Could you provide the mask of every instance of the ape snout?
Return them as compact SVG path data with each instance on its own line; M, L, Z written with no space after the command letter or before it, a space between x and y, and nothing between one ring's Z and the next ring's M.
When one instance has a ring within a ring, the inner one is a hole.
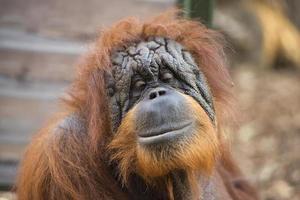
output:
M188 113L188 104L186 98L180 93L173 89L168 88L164 87L157 87L147 92L137 106L136 115L136 127L138 136L142 138L149 138L154 137L158 138L158 136L163 135L169 135L164 138L168 140L175 136L184 132L180 130L187 130L190 125L191 127L193 120Z
M161 97L167 95L167 91L169 94L169 89L162 87L157 87L159 88L155 88L150 91L148 95L147 95L149 100L153 100Z

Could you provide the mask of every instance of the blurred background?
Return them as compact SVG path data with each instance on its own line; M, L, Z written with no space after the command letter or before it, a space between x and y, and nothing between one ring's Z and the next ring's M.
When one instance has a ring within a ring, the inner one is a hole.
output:
M35 132L44 124L47 118L57 110L58 99L74 77L75 67L79 57L85 52L88 46L95 38L98 30L126 16L137 16L144 19L173 7L178 3L187 10L186 17L202 17L202 21L223 33L227 41L226 50L231 73L235 83L235 87L239 110L240 128L229 136L232 143L232 150L245 174L256 186L260 191L262 199L271 200L300 200L300 32L300 0L228 0L202 1L184 0L180 1L170 0L28 0L0 0L0 200L15 199L14 195L9 190L15 179L17 166L26 146Z

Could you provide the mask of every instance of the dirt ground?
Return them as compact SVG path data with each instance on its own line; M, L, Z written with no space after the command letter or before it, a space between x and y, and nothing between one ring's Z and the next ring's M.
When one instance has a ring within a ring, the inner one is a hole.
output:
M300 155L299 151L300 139L300 73L292 70L281 70L259 71L253 67L249 66L235 69L233 75L237 91L237 95L240 106L240 113L242 121L239 131L232 135L232 148L238 161L247 177L253 182L260 191L262 199L269 200L296 200L300 199Z

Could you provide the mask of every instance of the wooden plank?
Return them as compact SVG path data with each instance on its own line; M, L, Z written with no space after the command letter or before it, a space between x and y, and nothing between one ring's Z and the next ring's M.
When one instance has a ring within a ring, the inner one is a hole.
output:
M14 51L6 49L0 49L0 75L6 77L12 78L21 81L47 81L58 82L71 81L74 77L76 70L76 62L79 58L79 56L66 54L42 53L30 52L18 51Z
M17 171L18 165L18 161L0 161L0 190L11 190L15 182Z
M45 37L24 32L13 30L15 29L8 29L0 28L0 49L7 49L17 51L33 52L44 53L52 53L68 55L78 55L86 52L87 48L85 43L81 43L77 41L68 41L60 39L52 39Z

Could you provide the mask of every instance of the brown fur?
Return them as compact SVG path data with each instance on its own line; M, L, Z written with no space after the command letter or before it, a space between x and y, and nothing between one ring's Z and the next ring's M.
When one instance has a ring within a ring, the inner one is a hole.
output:
M137 172L144 177L149 177L150 170L156 176L163 175L175 167L173 161L163 162L150 153L138 148L132 133L134 125L132 121L134 110L128 113L121 126L117 135L121 133L128 136L125 144L121 136L117 136L113 139L113 135L110 123L110 116L106 94L104 78L104 71L109 71L111 66L110 55L116 48L127 45L133 41L139 41L152 36L162 36L175 40L184 46L191 52L206 78L214 98L218 123L218 127L213 129L202 109L191 101L191 106L199 112L199 118L204 119L206 125L202 131L208 134L195 139L190 149L180 151L177 156L176 165L181 165L191 171L190 176L191 183L198 168L208 172L212 170L219 151L220 155L217 167L225 170L223 180L229 190L233 190L232 198L238 200L247 198L235 198L235 189L230 180L242 176L233 162L232 162L222 135L222 129L225 122L231 121L230 114L232 109L231 104L231 91L232 84L224 64L224 58L220 35L214 31L207 29L197 22L179 19L176 12L169 12L144 23L134 18L130 18L123 20L107 30L103 31L90 52L79 65L79 71L77 77L69 91L69 97L65 99L62 108L64 113L51 121L47 127L41 130L28 148L21 165L17 186L17 196L21 200L57 199L61 200L74 199L78 200L87 199L130 199L127 193L123 191L111 171L109 165L109 160L122 160L119 165L120 173L125 182L129 174L133 171ZM75 119L75 125L71 123L61 127L62 121L72 115L80 116L80 124ZM169 192L169 198L173 200L172 189L169 178L160 190ZM110 142L110 149L119 149L111 158L106 148ZM156 164L161 165L161 169L156 168L149 160L156 159ZM199 148L195 143L202 143L206 148ZM129 167L131 163L136 163L136 168ZM254 195L246 193L249 197ZM199 158L194 161L194 156ZM126 156L127 160L121 158Z

